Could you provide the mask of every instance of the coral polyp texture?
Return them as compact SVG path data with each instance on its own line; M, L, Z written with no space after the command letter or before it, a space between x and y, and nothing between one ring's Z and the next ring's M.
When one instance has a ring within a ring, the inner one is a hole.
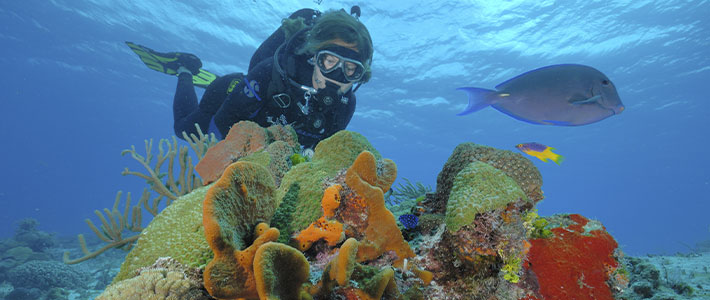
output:
M502 150L472 143L464 143L457 146L443 167L437 178L437 187L432 199L427 199L432 213L443 213L446 208L448 197L457 174L469 164L472 162L479 161L486 163L501 171L514 180L531 201L537 202L543 199L543 194L541 189L542 183L542 176L532 162L518 153L506 150Z
M468 164L455 176L451 190L448 199L445 218L447 229L451 232L455 232L465 225L471 224L477 215L483 213L496 209L503 208L509 204L518 201L526 201L527 197L519 187L514 180L506 175L501 171L483 162L477 161Z
M173 201L173 203L158 214L142 232L136 244L127 256L113 282L117 282L137 275L136 270L152 265L158 258L168 256L187 266L194 267L202 267L214 256L206 241L202 224L202 203L209 187L201 187Z
M202 282L200 270L196 268L191 268L183 265L171 258L159 258L153 265L140 269L137 276L109 286L96 300L138 300L143 299L168 300L175 299L198 300L207 300L209 297L202 288Z

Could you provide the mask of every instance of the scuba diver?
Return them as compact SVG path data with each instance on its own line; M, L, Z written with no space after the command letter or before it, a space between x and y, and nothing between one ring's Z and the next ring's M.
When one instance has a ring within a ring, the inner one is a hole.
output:
M221 139L227 134L231 126L239 121L250 120L264 127L276 124L293 126L298 135L299 143L307 149L312 148L320 141L345 128L352 118L356 103L354 92L371 77L370 65L373 53L372 41L368 29L359 21L360 9L355 5L349 14L342 10L334 10L323 13L310 9L301 9L282 21L282 25L262 43L251 58L247 74L237 73L219 76L203 69L200 59L193 54L177 52L162 53L134 43L125 42L149 68L179 77L173 105L175 135L182 137L182 132L196 133L195 123ZM206 88L199 104L194 86Z

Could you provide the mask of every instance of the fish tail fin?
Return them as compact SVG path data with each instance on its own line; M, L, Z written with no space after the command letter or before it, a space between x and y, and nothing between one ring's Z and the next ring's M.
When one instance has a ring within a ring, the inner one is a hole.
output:
M551 151L556 149L553 147L549 147L544 151L547 152L549 158L557 164L560 165L565 159L565 157L555 153Z
M458 116L469 114L482 109L492 104L492 101L490 95L497 93L496 91L487 89L470 87L457 88L457 90L464 90L468 95L469 102L467 107L461 112L456 115L460 115Z
M555 155L557 156L552 159L556 164L560 165L565 159L565 157L561 155Z

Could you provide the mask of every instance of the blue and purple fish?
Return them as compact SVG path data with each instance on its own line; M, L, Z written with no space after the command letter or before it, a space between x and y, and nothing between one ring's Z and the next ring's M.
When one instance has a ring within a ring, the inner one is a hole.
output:
M620 113L625 110L614 85L603 73L589 66L574 64L562 64L543 67L519 75L496 86L494 90L471 87L463 87L458 89L468 92L469 102L465 110L457 115L463 115L471 113L490 106L516 119L535 124L566 126L578 126L597 122Z
M412 214L406 214L399 216L399 220L401 224L406 228L404 229L411 229L415 228L418 224L418 218L416 215Z

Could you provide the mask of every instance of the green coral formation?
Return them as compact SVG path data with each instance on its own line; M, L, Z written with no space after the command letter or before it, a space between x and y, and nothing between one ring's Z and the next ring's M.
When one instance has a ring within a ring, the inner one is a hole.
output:
M307 157L304 156L298 153L294 153L290 158L291 165L294 166L307 161Z
M247 161L256 163L267 168L272 175L275 183L278 187L282 178L289 170L291 166L289 162L292 155L294 155L295 149L289 144L283 141L274 141L265 148L264 150L253 153L239 159L239 161Z
M504 279L512 283L518 283L520 279L519 274L522 269L522 259L519 257L512 257L504 260L504 264L501 270Z
M547 238L552 236L553 234L547 227L549 223L545 218L539 216L536 209L530 211L525 215L524 220L524 225L527 230L529 238Z
M203 200L208 190L208 186L194 190L190 193L175 200L158 215L152 221L143 231L138 241L126 258L113 282L124 280L135 276L137 269L152 265L158 258L168 256L187 266L194 267L203 267L214 255L207 243L202 224L202 210Z
M291 235L293 234L293 230L291 227L291 223L293 219L293 213L297 204L300 187L298 183L293 183L289 188L283 199L281 204L272 217L271 222L271 226L277 228L281 232L277 241L284 244L289 244Z
M314 155L311 161L301 163L293 167L283 178L280 186L276 192L277 204L281 204L291 186L296 182L300 185L291 226L295 232L305 229L322 215L321 200L325 188L324 180L335 176L340 171L351 166L355 159L361 152L366 150L372 152L377 159L382 159L380 155L368 141L359 133L343 130L322 141L316 146Z
M504 207L510 203L516 202L521 199L527 199L526 195L518 186L516 182L501 171L483 162L477 161L469 164L458 173L454 179L446 209L446 215L445 220L447 227L450 232L458 231L460 228L473 222L477 214Z
M432 213L444 213L450 192L453 185L453 181L457 174L470 163L476 161L480 161L488 164L501 171L514 180L525 193L529 199L536 203L544 198L541 188L542 182L542 177L540 173L531 161L518 153L510 151L498 149L473 143L462 143L456 147L439 174L437 178L436 193L432 205Z

